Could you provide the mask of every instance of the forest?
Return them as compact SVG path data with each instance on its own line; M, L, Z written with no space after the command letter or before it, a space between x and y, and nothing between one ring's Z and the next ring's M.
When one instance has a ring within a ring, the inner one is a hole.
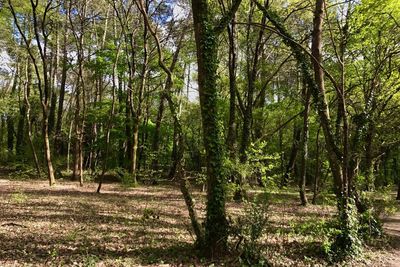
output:
M0 0L0 266L400 266L400 3L396 0Z

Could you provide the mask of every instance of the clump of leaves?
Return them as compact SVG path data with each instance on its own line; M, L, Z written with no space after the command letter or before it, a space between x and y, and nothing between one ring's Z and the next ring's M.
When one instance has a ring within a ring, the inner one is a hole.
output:
M151 208L145 208L143 211L142 220L146 221L149 220L155 220L160 218L160 212Z
M137 185L137 184L134 180L132 176L132 174L121 168L122 169L117 169L116 172L117 174L120 178L122 186L127 188L136 187Z
M382 222L374 211L373 208L369 208L369 209L362 213L359 218L359 224L360 222L359 230L359 234L362 239L368 241L372 239L381 237L383 234Z
M294 233L305 236L320 237L322 237L328 235L330 231L331 226L331 222L324 219L320 219L316 217L310 219L306 221L302 221L298 223L291 224L291 228Z
M13 169L15 169L16 170L10 173L9 174L9 178L15 180L26 180L36 176L36 170L31 166L23 162L21 163L17 162L11 164Z
M324 250L328 257L331 262L339 262L347 259L356 257L360 255L362 251L362 240L359 235L359 220L357 210L353 198L349 198L347 199L342 199L339 203L339 212L335 222L336 222L331 232L330 236L330 240L326 241L323 246Z
M10 195L12 196L10 198L12 202L20 204L24 203L28 200L28 196L25 193L21 192L17 192Z
M201 186L202 189L201 189L203 193L205 191L205 187L207 182L207 176L205 172L201 172L196 175L195 180L196 185Z
M97 266L97 261L98 263L99 259L96 255L88 254L86 255L85 255L83 259L82 266L87 267L92 267Z
M242 266L269 266L267 259L262 255L262 251L260 243L260 239L266 230L268 225L268 221L269 199L268 195L262 195L267 197L246 203L245 211L244 215L240 216L235 223L231 224L231 234L233 237L234 249L239 252L239 261Z

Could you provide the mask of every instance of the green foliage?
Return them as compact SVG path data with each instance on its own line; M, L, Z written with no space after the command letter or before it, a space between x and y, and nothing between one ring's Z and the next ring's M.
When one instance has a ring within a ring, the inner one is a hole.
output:
M8 163L10 167L11 167L16 171L11 172L9 175L10 178L14 180L24 180L29 179L33 177L36 177L36 170L34 167L23 162L11 162L13 163Z
M382 223L377 215L374 211L373 208L369 208L369 209L362 213L359 217L359 228L358 230L360 238L367 241L372 240L372 239L382 237L383 233Z
M150 208L146 208L143 210L143 214L141 218L144 221L158 220L160 217L160 212L154 209Z
M118 175L120 177L122 186L127 188L136 187L137 185L134 180L131 173L122 168L118 168L117 167L116 172Z
M315 238L328 236L331 234L332 230L332 222L328 220L322 219L320 219L316 217L317 218L312 218L308 220L299 222L300 223L292 223L290 227L295 234L300 234L298 235L317 237Z
M362 251L362 241L359 234L359 220L357 210L354 203L354 200L350 198L347 199L343 198L338 202L339 209L338 214L336 220L336 224L331 233L330 237L330 241L327 241L324 245L324 249L330 261L340 262L349 258L354 258L360 255Z
M269 215L269 194L262 194L263 197L251 202L247 202L245 208L244 215L238 218L236 222L231 225L231 234L236 241L234 245L236 250L238 250L240 254L239 261L242 266L270 266L266 258L262 255L262 251L260 243L260 240L267 228Z
M16 203L21 204L25 203L28 199L28 196L23 192L19 192L11 194L10 198L11 202L12 202Z

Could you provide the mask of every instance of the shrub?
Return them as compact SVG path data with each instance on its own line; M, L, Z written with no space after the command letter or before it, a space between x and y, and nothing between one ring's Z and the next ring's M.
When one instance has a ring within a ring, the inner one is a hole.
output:
M239 252L239 261L242 266L270 266L266 258L262 255L262 251L259 242L268 225L268 215L269 201L267 197L252 202L246 203L245 212L231 227L231 234L236 242L234 242L234 249Z
M339 262L351 257L353 258L358 256L362 251L362 241L359 235L359 221L358 214L353 198L349 198L347 199L342 199L339 203L339 212L334 224L331 232L329 241L325 242L323 246L328 258L331 262Z

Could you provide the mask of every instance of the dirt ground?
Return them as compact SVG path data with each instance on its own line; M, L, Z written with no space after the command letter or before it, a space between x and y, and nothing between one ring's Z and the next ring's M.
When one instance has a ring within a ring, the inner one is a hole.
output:
M398 214L391 216L390 217L385 219L384 229L387 235L391 237L392 243L392 247L394 248L393 255L394 253L393 257L394 258L389 261L388 266L395 267L396 267L400 266L400 216L399 212Z
M101 194L95 194L96 184L88 183L81 187L76 183L59 181L55 187L49 187L46 181L29 180L25 181L11 181L3 176L0 183L0 266L210 266L210 263L196 257L192 247L194 241L186 208L179 190L174 185L142 186L127 189L115 184L105 184ZM321 255L319 240L292 231L293 227L298 227L301 223L331 217L335 210L334 206L322 205L303 207L297 205L297 195L281 194L273 197L270 209L270 225L263 242L266 249L266 254L274 266L327 266ZM366 248L362 259L347 264L346 266L400 266L400 214L387 219L385 227L389 237L386 242L379 242L372 246ZM231 201L228 205L228 215L235 216L242 212L243 206ZM196 206L200 214L204 214L204 193L195 192ZM235 266L239 264L234 256L225 261L225 266ZM213 266L223 265L218 263Z

